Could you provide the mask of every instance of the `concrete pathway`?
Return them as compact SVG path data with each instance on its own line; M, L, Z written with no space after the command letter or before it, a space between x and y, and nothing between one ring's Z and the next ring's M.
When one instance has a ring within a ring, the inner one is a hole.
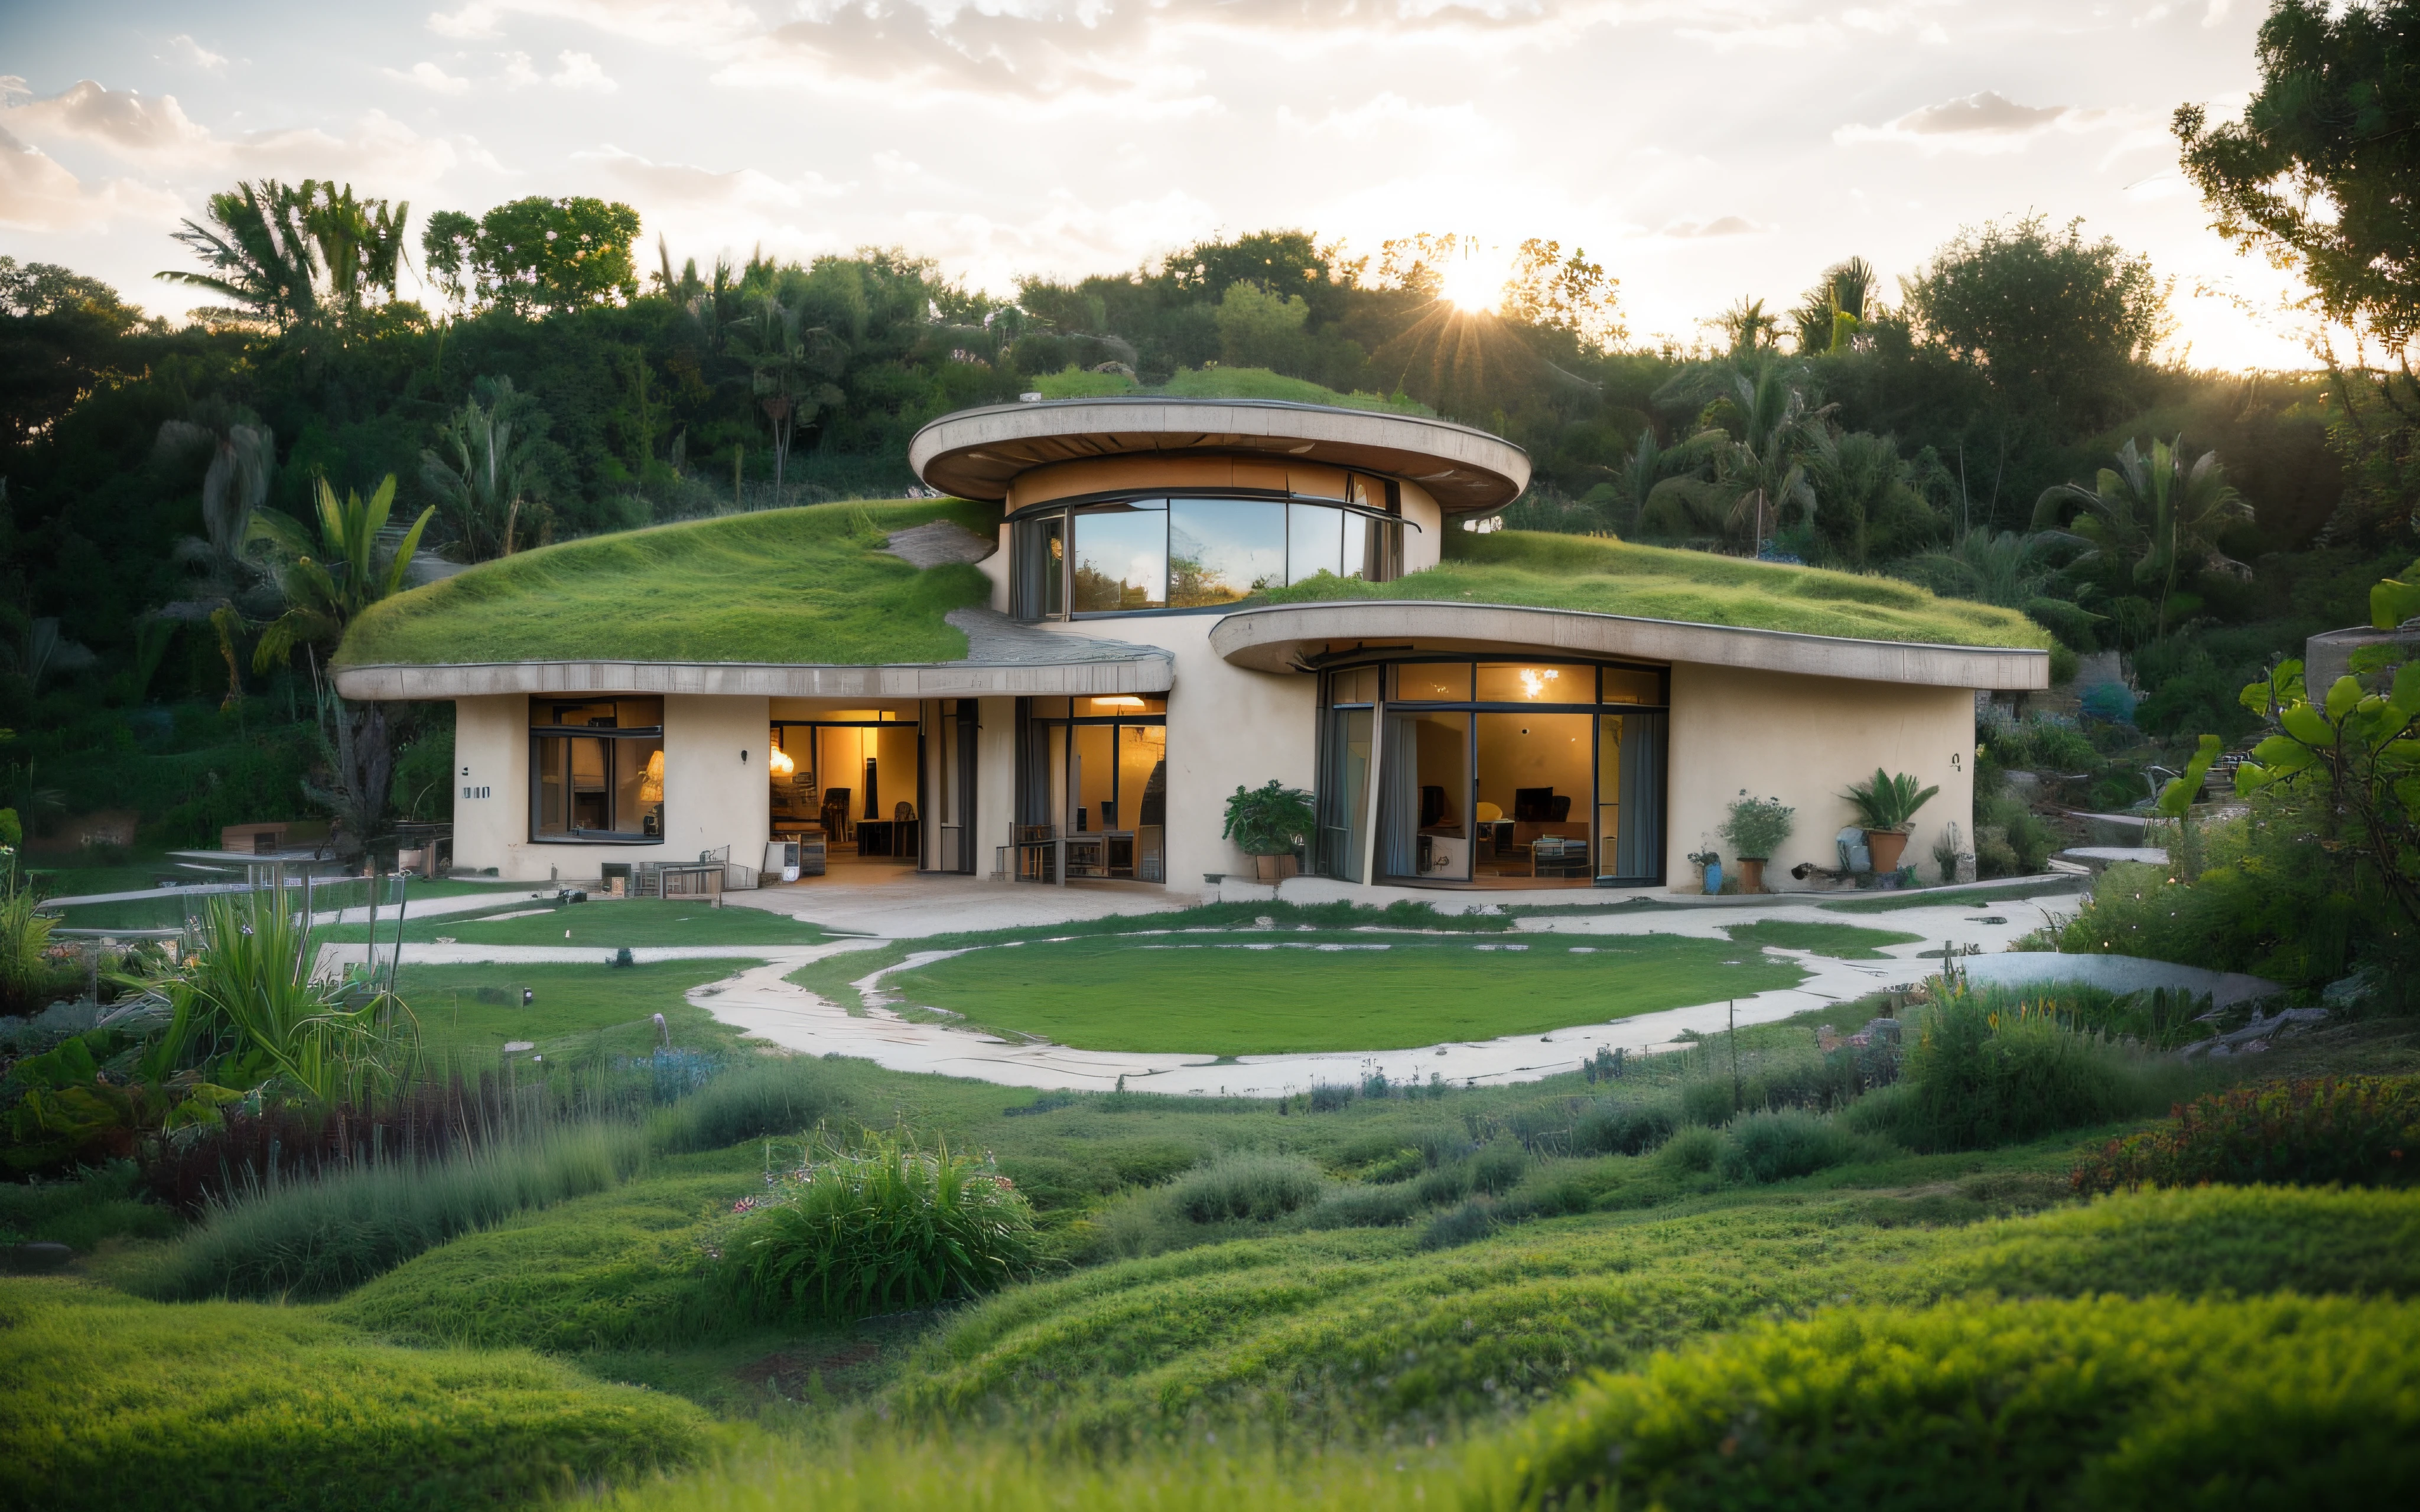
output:
M953 933L1035 927L1114 916L1138 916L1198 906L1205 899L1160 885L1108 881L1078 883L1063 887L952 875L919 875L908 865L837 863L827 876L726 894L724 903L787 915L835 932L904 939Z

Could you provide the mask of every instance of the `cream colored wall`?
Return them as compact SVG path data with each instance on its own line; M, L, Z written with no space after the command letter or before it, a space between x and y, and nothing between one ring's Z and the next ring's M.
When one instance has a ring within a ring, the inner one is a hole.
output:
M1770 673L1683 663L1672 667L1667 879L1675 888L1691 885L1696 873L1685 856L1709 846L1732 862L1732 849L1715 834L1740 790L1795 807L1793 834L1766 868L1769 887L1789 887L1789 868L1805 860L1830 868L1838 865L1834 837L1855 817L1839 793L1880 768L1915 774L1920 784L1942 789L1917 814L1906 859L1932 881L1931 845L1949 821L1958 823L1965 850L1972 847L1974 697L1967 689L1929 687Z
M997 847L1007 842L1016 813L1016 700L1010 697L978 699L976 793L976 867L978 875L988 875L996 858Z
M768 700L761 698L670 695L665 699L665 841L658 845L548 843L529 840L528 700L520 695L457 700L455 865L467 869L496 868L503 877L528 881L597 879L605 861L690 861L702 851L729 845L732 861L760 865L769 826L769 795L764 764L769 733ZM489 797L463 800L460 790L485 786Z
M1440 508L1430 495L1416 484L1405 482L1399 485L1401 513L1405 520L1419 528L1404 532L1404 568L1407 574L1436 565L1441 557L1443 530L1460 526L1444 521Z

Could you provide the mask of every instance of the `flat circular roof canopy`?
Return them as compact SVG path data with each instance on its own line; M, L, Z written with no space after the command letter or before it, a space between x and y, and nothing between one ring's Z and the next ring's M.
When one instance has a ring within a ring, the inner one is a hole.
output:
M924 484L955 497L1003 500L1016 476L1040 466L1087 459L1167 454L1245 455L1354 468L1418 483L1451 516L1498 509L1519 498L1530 477L1530 461L1523 450L1484 431L1440 419L1269 400L1182 399L1138 396L1010 404L959 411L923 426L910 442L909 463Z

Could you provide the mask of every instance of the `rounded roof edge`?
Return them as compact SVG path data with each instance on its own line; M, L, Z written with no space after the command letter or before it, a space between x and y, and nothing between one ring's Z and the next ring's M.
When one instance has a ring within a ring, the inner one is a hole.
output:
M1306 654L1326 654L1330 641L1423 642L1418 649L1481 650L1497 646L1668 662L1683 662L1854 680L2002 691L2035 691L2048 687L2048 653L2025 648L1864 640L1519 606L1417 600L1350 600L1256 608L1229 614L1211 632L1211 647L1232 664L1264 671L1301 671Z
M1478 428L1437 418L1265 399L1200 399L1137 395L986 406L939 417L917 431L908 450L910 466L924 484L961 498L1002 500L1016 475L1053 463L1157 453L1245 455L1354 467L1419 483L1447 514L1465 515L1499 508L1518 499L1530 479L1530 460L1522 448Z
M1173 660L1163 651L1042 664L993 661L875 664L697 663L607 660L422 664L359 664L334 669L337 691L348 699L365 702L440 700L498 695L613 693L829 698L924 698L1023 694L1166 693L1173 685Z

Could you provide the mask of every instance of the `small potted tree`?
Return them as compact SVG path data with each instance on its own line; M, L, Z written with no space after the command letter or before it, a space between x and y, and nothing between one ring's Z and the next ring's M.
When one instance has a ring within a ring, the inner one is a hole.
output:
M1794 808L1781 804L1777 798L1754 798L1744 788L1730 806L1728 818L1717 829L1723 839L1731 845L1738 861L1741 890L1745 893L1763 893L1762 868L1790 836L1793 827Z
M1295 853L1305 843L1316 822L1311 795L1302 790L1283 788L1274 778L1258 790L1238 786L1227 803L1224 835L1255 859L1257 879L1273 883L1298 873Z
M1939 790L1937 786L1919 789L1916 778L1908 774L1888 774L1879 766L1870 780L1852 786L1843 795L1855 811L1867 841L1874 873L1882 875L1897 872L1909 840L1914 816Z

